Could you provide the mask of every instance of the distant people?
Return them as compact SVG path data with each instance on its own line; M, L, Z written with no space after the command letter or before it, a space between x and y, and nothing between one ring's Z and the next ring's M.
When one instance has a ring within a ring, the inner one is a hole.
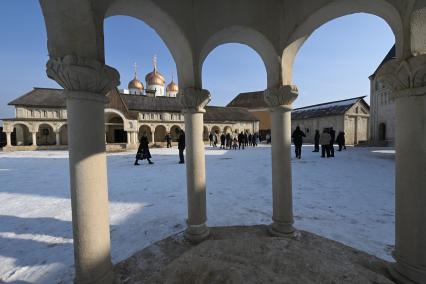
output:
M232 146L234 150L237 150L238 146L238 142L237 137L235 137L233 138L233 142Z
M338 151L342 151L342 147L345 151L346 150L345 139L345 133L342 131L340 131L336 138L336 141L339 147Z
M232 145L232 137L230 133L228 133L226 134L226 138L225 142L226 146L227 149L231 149Z
M167 144L167 148L171 148L172 146L171 141L172 139L170 133L167 133L165 137L165 139Z
M185 140L185 135L184 131L180 129L176 129L176 134L178 134L178 141L179 159L179 164L183 164L185 163L184 160Z
M322 134L321 134L319 142L321 145L321 150L322 154L321 157L324 158L326 154L328 159L330 156L330 146L331 134L330 136L329 131L326 127L326 129L324 129Z
M218 140L217 133L213 133L213 147L216 147L218 142Z
M211 133L210 132L209 137L210 146L213 146L213 134Z
M314 148L313 152L319 152L319 147L320 135L319 130L317 130L315 131L314 140Z
M295 154L297 159L301 159L302 146L303 142L303 137L306 137L305 133L302 131L301 131L299 126L297 126L292 135L293 142L295 146Z
M144 132L140 139L140 143L138 148L134 165L141 165L137 162L140 160L148 159L147 160L149 164L154 164L151 160L151 155L149 149L149 141L146 132Z
M238 149L241 149L241 146L243 150L245 146L244 143L244 138L245 140L244 134L242 131L238 136Z
M267 145L268 144L272 143L271 142L271 134L267 133L266 136Z
M331 128L330 126L329 133L331 137L330 142L330 157L334 157L334 151L335 135L335 129L334 131L332 126Z
M220 149L225 149L225 145L226 137L224 133L222 133L220 137L220 143L221 141Z
M248 135L248 145L251 146L252 146L253 142L252 144L253 140L252 142L253 136L251 133Z
M246 146L247 148L248 144L248 135L246 131L244 134L244 146Z
M255 147L257 146L257 141L258 137L257 133L254 133L252 136L252 146Z

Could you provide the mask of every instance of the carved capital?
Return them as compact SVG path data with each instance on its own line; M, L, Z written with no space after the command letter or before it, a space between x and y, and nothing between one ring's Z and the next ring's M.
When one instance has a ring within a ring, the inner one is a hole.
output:
M120 84L120 76L118 71L96 60L71 55L67 55L62 58L53 58L48 61L46 65L46 72L48 77L54 80L65 89L69 91L78 91L102 94L104 95Z
M280 87L266 89L264 92L264 99L266 102L270 107L291 106L298 96L298 91L297 86L293 85L285 85L283 86L278 86Z
M210 102L211 98L210 92L208 90L195 88L194 87L190 87L182 90L177 94L177 97L184 110L186 110L198 112L204 112L204 109L206 105Z

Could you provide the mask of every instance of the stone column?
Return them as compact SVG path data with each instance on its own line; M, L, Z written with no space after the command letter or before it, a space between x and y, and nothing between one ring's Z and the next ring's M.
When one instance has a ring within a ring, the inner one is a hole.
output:
M33 146L37 146L37 132L32 132L32 144Z
M299 94L296 86L287 85L276 88L267 89L264 94L265 100L270 107L271 122L272 172L273 211L272 218L273 222L270 227L270 233L275 236L293 236L296 232L293 226L292 185L291 162L291 116L292 104Z
M11 139L11 132L6 132L6 147L10 147L12 146Z
M110 254L110 240L108 207L107 174L104 134L104 107L107 102L106 93L111 89L119 84L119 75L117 71L97 61L73 56L67 56L62 59L50 59L47 65L47 73L49 77L55 80L64 88L67 99L68 131L68 137L71 196L74 247L76 277L75 275L75 283L113 283L113 269Z
M56 144L58 147L60 144L60 132L55 132Z
M396 167L395 174L396 184L395 231L396 243L393 255L397 263L391 270L392 274L403 283L426 283L426 55L411 58L401 64L396 70L396 75L400 84L394 93L396 106Z
M185 232L185 237L189 240L195 242L201 241L208 237L209 233L209 229L206 225L207 218L206 209L206 187L205 164L205 158L204 145L202 137L203 131L203 116L205 112L204 108L210 100L210 93L206 90L194 88L186 88L177 95L183 107L184 121L185 119L186 157L187 189L188 209L188 214L187 223L188 227Z

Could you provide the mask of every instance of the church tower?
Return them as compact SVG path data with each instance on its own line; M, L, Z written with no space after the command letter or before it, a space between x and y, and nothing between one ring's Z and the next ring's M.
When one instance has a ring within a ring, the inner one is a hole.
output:
M131 94L138 95L142 95L144 91L144 87L141 81L138 79L137 74L137 66L135 62L134 67L134 79L131 80L128 85L129 93Z
M174 82L173 75L172 77L172 81L167 86L166 91L166 95L169 97L176 97L177 94L179 90L178 85Z
M166 96L165 87L165 80L161 73L158 71L157 64L157 58L155 55L153 58L153 71L147 74L145 78L146 84L147 86L146 91L146 95L155 97L160 96Z

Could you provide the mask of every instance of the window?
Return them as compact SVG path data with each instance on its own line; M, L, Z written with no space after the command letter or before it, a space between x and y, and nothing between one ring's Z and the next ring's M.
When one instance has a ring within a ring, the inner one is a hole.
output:
M34 111L32 110L30 110L30 116L33 117L34 117Z
M174 117L173 118L173 114L172 115L171 113L170 118L172 121Z
M154 114L151 114L151 119L154 119Z
M43 117L47 117L47 111L43 111Z
M56 111L56 117L59 118L60 118L60 111Z
M163 115L160 114L159 117L161 121L163 119Z

